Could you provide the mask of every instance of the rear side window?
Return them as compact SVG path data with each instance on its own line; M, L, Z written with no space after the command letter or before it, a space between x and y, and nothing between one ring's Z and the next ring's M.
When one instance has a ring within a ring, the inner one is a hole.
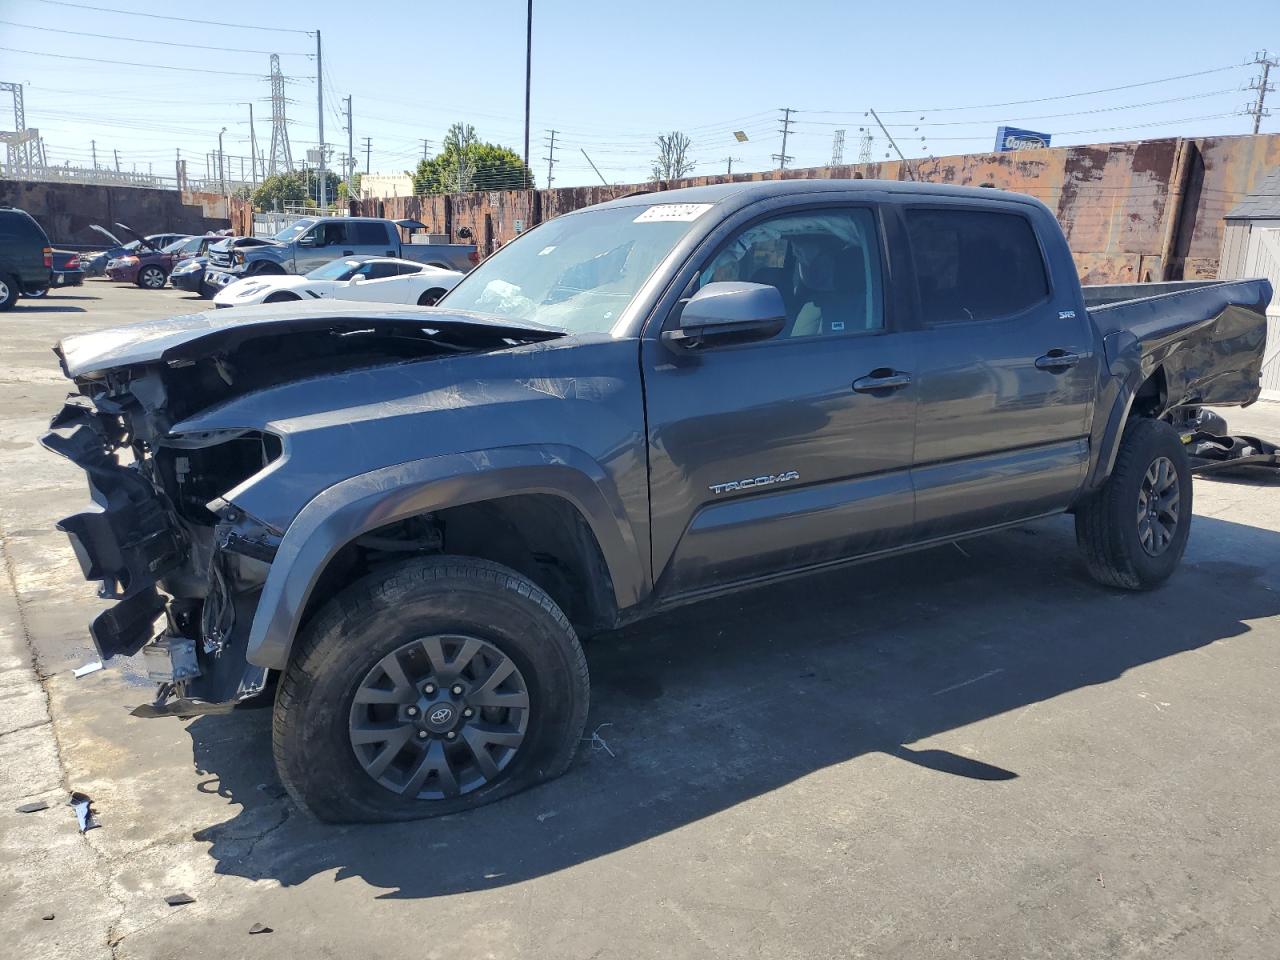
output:
M906 216L924 322L941 323L980 321L1013 315L1044 300L1050 292L1041 250L1030 223L1021 215L962 209L908 209Z
M357 222L349 223L349 230L355 234L351 241L358 245L374 246L386 245L388 236L387 229L383 224L371 222Z
M16 210L0 211L0 233L20 241L42 247L48 244L48 240L39 224L28 214L24 211Z

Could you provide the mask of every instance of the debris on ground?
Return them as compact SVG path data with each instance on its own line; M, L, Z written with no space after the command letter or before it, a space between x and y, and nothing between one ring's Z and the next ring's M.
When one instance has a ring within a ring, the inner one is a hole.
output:
M96 821L92 808L92 799L86 794L79 792L72 792L68 802L75 810L78 820L80 832L85 833L91 829L97 828L100 824Z
M104 669L104 663L100 660L87 663L73 670L73 676L78 679L90 674Z
M49 804L44 801L34 801L21 804L15 808L16 812L24 814L38 812L49 808Z
M47 921L55 919L55 915L53 912L49 912L42 915L42 919Z
M248 931L250 935L263 934L272 933L274 929L262 923L254 923Z
M177 906L189 904L195 902L195 898L185 893L178 893L165 897L165 902L170 906Z
M611 723L602 723L594 730L589 737L581 738L585 741L590 743L593 750L602 750L607 753L612 758L616 759L616 756L607 743L599 734L599 730L614 725Z
M1256 473L1261 470L1275 472L1280 466L1280 446L1257 437L1234 435L1220 435L1199 431L1186 438L1187 451L1191 461L1191 473L1231 472L1238 471L1243 474Z

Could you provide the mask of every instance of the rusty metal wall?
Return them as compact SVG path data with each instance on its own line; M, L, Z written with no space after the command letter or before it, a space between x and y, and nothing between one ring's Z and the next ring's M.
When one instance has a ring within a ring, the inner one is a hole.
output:
M911 162L915 175L923 181L973 186L987 185L1036 196L1053 210L1064 229L1083 280L1090 283L1131 282L1216 276L1224 213L1257 185L1266 171L1280 165L1280 134L1139 141L999 153L967 154ZM468 227L485 254L515 237L517 220L526 228L557 215L628 194L666 189L650 183L396 199L365 202L363 213L421 219L431 231L457 237L459 228ZM786 170L786 179L849 178L904 180L911 178L903 162L892 162ZM778 171L689 178L670 187L776 179Z
M197 234L228 228L232 224L224 197L212 194L180 193L174 190L64 183L0 180L0 204L18 207L28 212L40 223L53 244L95 244L103 242L101 236L88 229L90 224L100 224L110 229L113 222L122 222L141 233L182 232Z

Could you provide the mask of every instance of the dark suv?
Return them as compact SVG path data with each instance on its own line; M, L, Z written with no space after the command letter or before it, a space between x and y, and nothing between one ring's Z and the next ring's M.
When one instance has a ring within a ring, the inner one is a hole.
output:
M12 309L20 295L41 295L49 288L52 264L52 250L45 232L33 218L23 210L11 207L0 207L0 311Z

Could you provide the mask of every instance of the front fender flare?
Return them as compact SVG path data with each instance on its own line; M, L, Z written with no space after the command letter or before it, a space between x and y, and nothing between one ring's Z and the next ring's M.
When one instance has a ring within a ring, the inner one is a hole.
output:
M504 447L406 462L353 477L325 490L306 505L288 527L276 553L252 623L246 651L248 662L276 670L287 666L291 646L315 584L334 554L357 537L381 526L438 509L518 494L548 494L561 497L578 509L594 533L612 577L618 608L635 605L643 595L645 575L635 535L616 490L602 467L582 451L565 445Z

